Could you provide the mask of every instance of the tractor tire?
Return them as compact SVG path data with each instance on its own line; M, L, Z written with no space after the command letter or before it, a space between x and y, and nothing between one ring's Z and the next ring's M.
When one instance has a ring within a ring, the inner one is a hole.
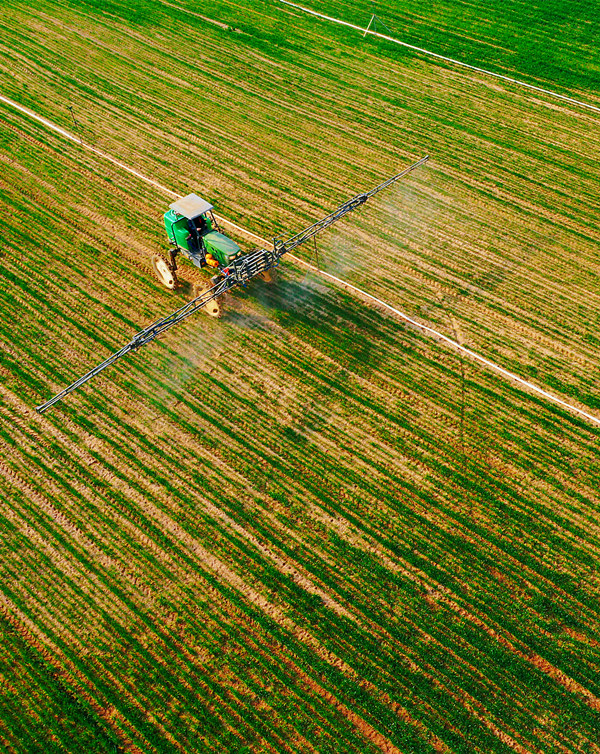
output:
M202 307L202 311L212 318L220 318L222 314L222 309L221 296L210 301ZM194 286L194 298L209 290L212 286L208 285L198 284Z
M177 284L176 274L170 269L169 265L164 257L159 255L154 255L152 259L152 264L156 275L161 283L166 287L171 290L175 288Z
M266 283L271 284L276 282L276 271L272 268L262 272L258 274L259 279Z

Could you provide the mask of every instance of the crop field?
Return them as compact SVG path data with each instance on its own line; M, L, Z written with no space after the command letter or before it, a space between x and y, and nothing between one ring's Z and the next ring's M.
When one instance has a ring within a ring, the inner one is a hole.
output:
M33 408L113 352L143 326L185 303L191 291L168 292L152 275L150 257L165 246L160 216L172 199L149 184L0 102L0 518L0 749L9 752L261 753L600 752L600 499L598 427L533 396L311 273L284 261L273 286L260 282L228 296L223 319L192 318L104 373L41 417ZM5 0L0 21L0 92L172 190L205 195L222 215L262 237L291 234L427 153L431 162L319 237L319 265L591 413L599 414L599 114L415 55L272 2L106 2ZM448 1L435 7L395 3L375 11L399 38L600 105L591 10L572 1L542 24L542 9L514 2L471 5ZM339 0L319 4L318 11L367 26L373 5ZM525 25L532 34L519 48L516 32Z

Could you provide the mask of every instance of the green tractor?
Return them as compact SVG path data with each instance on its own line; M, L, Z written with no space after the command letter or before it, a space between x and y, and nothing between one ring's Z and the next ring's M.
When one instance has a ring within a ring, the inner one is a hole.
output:
M159 280L169 289L174 289L178 285L176 255L181 254L188 259L198 268L215 273L212 279L212 286L222 277L222 271L236 259L242 255L242 251L236 243L221 232L213 212L213 205L193 193L169 205L169 209L164 215L164 223L171 247L168 258L157 255L153 257L153 266ZM210 316L219 317L221 313L221 306L218 298L206 304L205 310ZM197 282L194 286L194 298L210 287L207 280L205 284Z
M212 272L211 283L201 276L195 277L193 285L193 298L189 305L185 305L175 316L186 316L189 311L202 310L214 318L221 315L221 300L227 291L239 285L244 286L253 279L259 277L268 282L274 280L272 276L282 257L339 220L348 213L359 207L370 198L430 159L426 156L367 192L359 194L345 202L328 215L286 239L274 238L271 249L259 248L244 253L236 243L221 232L213 212L213 205L195 194L190 194L169 205L169 209L164 215L164 223L170 244L169 257L153 256L153 265L160 282L171 290L178 285L176 256L180 253L196 266L186 273L204 270Z

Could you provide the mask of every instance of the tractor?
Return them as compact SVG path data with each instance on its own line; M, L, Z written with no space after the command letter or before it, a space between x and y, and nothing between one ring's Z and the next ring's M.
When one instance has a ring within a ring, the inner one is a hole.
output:
M171 204L163 219L170 245L168 258L157 255L153 257L153 267L160 281L169 289L174 289L178 283L176 274L177 268L176 258L179 253L187 258L198 268L214 273L211 281L213 286L222 278L224 269L242 255L240 247L231 239L222 233L213 212L213 205L197 195L192 193ZM212 299L203 309L209 316L219 317L221 313L221 305L219 299ZM207 283L196 282L193 287L194 298L212 286Z

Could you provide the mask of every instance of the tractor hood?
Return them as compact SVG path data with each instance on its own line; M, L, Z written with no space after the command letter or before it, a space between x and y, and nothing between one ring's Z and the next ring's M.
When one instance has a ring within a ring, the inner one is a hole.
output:
M226 236L216 231L212 231L203 236L203 240L206 248L218 261L223 266L229 264L240 251L240 247L232 240Z

